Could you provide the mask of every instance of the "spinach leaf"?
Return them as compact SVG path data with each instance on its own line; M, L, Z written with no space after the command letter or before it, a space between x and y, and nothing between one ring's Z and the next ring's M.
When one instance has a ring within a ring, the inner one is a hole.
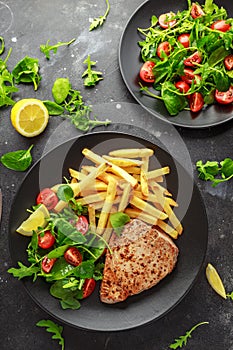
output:
M88 278L92 278L93 276L94 271L95 267L94 262L90 260L86 260L88 261L84 261L78 266L77 266L73 272L74 274L74 276L84 279Z
M57 193L58 198L63 201L68 202L69 202L69 200L73 198L74 194L73 190L72 189L69 185L62 185L60 186L59 187Z
M163 99L165 105L170 115L174 116L176 115L187 106L187 101L185 97L181 95L178 95L175 86L170 82L165 82L162 86L161 95Z
M75 267L66 262L67 261L63 258L65 257L60 257L55 263L50 273L47 275L46 280L47 281L49 282L57 280L62 280L72 274Z
M110 221L113 228L117 235L120 235L121 232L124 227L125 224L130 221L130 217L126 214L122 212L118 212L110 214Z
M63 309L73 309L75 310L80 308L80 302L76 299L81 299L82 297L82 291L72 291L72 290L68 288L63 288L67 281L63 280L62 280L54 282L50 288L50 294L55 297L59 299L61 299L60 302Z
M209 57L207 62L209 66L213 66L212 67L223 61L224 59L229 53L225 48L224 46L221 46L219 47L213 51Z
M41 77L39 73L39 61L40 60L26 56L24 58L17 63L12 72L12 74L16 83L33 83L34 85L34 90L37 90L40 82L41 81Z
M64 102L64 101L67 97L69 93L71 86L70 82L68 78L59 78L55 80L55 81L52 88L52 94L54 99L57 104L60 104Z
M56 248L50 251L47 255L49 259L62 257L67 249L68 249L70 245L68 244L64 245L63 245Z
M76 243L81 244L86 242L86 238L78 231L77 230L72 224L68 222L63 218L57 218L55 219L54 220L54 224L57 229L58 230L65 236L69 238L72 236L72 241L73 239Z
M60 105L52 101L46 100L44 101L43 102L48 111L49 115L60 115L64 113L64 108Z
M33 146L34 145L31 145L28 150L19 150L12 152L7 153L1 156L0 160L3 165L8 168L12 170L19 171L24 171L28 169L32 162L31 150Z
M98 263L95 267L94 274L93 272L93 277L96 281L101 280L102 280L103 276L104 263Z

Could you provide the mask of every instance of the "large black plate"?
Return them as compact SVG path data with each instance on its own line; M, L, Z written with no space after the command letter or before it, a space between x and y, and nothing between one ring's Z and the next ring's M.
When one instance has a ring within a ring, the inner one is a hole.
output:
M83 301L80 310L62 310L57 300L49 295L49 285L39 278L34 283L29 279L24 279L23 282L27 290L36 303L54 317L74 326L93 330L108 331L128 329L139 326L162 316L178 303L191 288L201 268L205 255L207 244L208 227L205 209L198 189L191 177L182 166L165 151L148 141L134 136L116 132L99 132L74 138L60 145L48 153L38 162L33 166L26 176L14 200L10 214L9 241L10 251L14 265L20 260L27 264L26 249L29 239L14 232L20 224L28 215L26 209L31 207L35 203L35 199L40 189L62 182L63 176L68 176L67 168L72 167L78 169L83 160L82 149L87 146L100 154L105 154L112 149L129 147L149 147L154 149L156 157L152 156L152 167L169 165L172 173L167 176L167 187L174 195L174 199L178 198L180 205L177 211L178 217L182 218L185 233L176 241L180 251L178 263L174 271L156 286L151 289L129 299L124 302L113 305L107 305L100 302L97 289L91 297Z
M185 0L176 1L172 0L150 0L143 3L133 14L129 20L124 30L120 41L119 52L119 63L122 76L125 83L130 92L139 104L156 117L178 126L193 128L205 128L223 123L233 118L233 105L224 106L218 105L213 105L205 109L200 113L193 115L188 111L182 111L175 117L170 116L165 107L162 101L150 97L140 92L138 73L143 62L142 61L140 55L140 48L137 42L144 39L137 30L137 28L146 28L150 26L150 20L152 15L158 15L172 11L176 13L179 10L183 10L187 8L187 1ZM229 18L233 16L233 3L228 0L216 0L215 3L227 9ZM199 3L203 3L205 1L199 1Z

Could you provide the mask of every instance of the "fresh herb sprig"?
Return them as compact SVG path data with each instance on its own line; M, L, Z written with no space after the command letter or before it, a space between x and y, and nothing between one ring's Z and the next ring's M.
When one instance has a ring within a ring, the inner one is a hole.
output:
M58 340L59 344L60 346L61 344L61 350L64 350L65 348L65 341L62 335L63 329L63 327L57 324L50 320L39 320L36 325L39 327L46 327L46 331L53 334L52 337L52 339Z
M33 146L32 144L27 150L19 150L12 152L5 153L5 154L1 156L0 161L3 165L9 169L17 171L24 171L28 169L32 162L32 159L31 150Z
M103 16L98 16L100 17L94 18L94 19L91 23L89 27L89 31L91 31L103 25L109 13L110 9L110 5L109 0L105 0L106 2L107 8Z
M172 349L176 349L181 348L186 345L189 338L191 338L191 336L194 330L198 327L205 324L209 324L209 322L202 322L200 323L199 323L194 326L188 331L186 333L184 336L180 336L179 338L175 339L175 342L171 344L170 344L169 348Z
M199 173L199 178L200 178L205 181L210 181L212 182L212 186L215 187L220 183L228 181L232 178L233 178L233 160L230 158L225 158L224 160L219 163L218 161L208 161L204 164L202 160L197 161L196 163L196 167Z
M47 40L46 44L44 44L40 45L40 51L45 55L48 60L50 59L50 54L51 50L54 54L56 54L59 47L64 46L68 46L76 40L74 37L73 39L67 42L59 42L53 45L50 45L50 40Z
M85 59L83 63L87 65L87 68L82 75L82 78L86 78L84 80L84 86L89 86L87 87L94 86L101 80L103 80L102 73L103 72L93 70L92 67L92 66L96 65L96 63L95 61L91 61L90 56L89 54L86 59Z
M5 59L5 60L0 59L0 92L1 90L0 97L0 107L12 105L16 102L12 99L12 95L13 93L18 91L18 89L15 85L14 82L14 78L12 74L10 72L7 67L7 62L11 54L12 50L13 49L10 49Z
M39 73L39 61L37 58L33 58L26 55L23 59L18 62L12 71L12 74L14 78L15 83L19 84L20 83L33 83L34 87L34 90L38 90L39 84L41 80L41 76Z

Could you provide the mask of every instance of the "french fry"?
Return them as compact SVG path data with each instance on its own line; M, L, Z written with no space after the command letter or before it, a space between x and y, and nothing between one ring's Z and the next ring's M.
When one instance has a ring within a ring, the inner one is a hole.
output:
M168 216L167 214L157 209L145 201L134 195L130 200L130 203L136 207L137 208L153 216L158 219L165 220Z
M147 174L147 179L149 180L157 178L161 176L161 175L165 175L170 173L170 169L167 165L166 167L164 167L150 171Z
M105 241L109 242L110 239L112 234L113 230L110 219L110 217L109 215L106 227L102 236ZM113 213L117 212L116 206L115 208L113 205L111 212Z
M141 171L141 168L139 167L134 166L130 166L128 167L123 168L130 174L135 175L137 175L135 174L139 175Z
M158 219L142 211L135 208L127 208L125 211L126 214L130 216L130 218L137 218L142 220L152 225L156 225L158 220Z
M96 230L96 222L95 209L91 204L90 206L89 204L88 209L89 225L92 232L95 232Z
M75 178L80 181L81 181L82 179L83 181L86 176L85 174L81 173L81 172L71 168L69 168L69 172L71 177L74 178Z
M126 183L123 188L123 192L121 198L118 209L119 212L123 212L125 210L129 203L132 187L131 186L129 183Z
M170 205L166 199L165 203L164 208L165 213L167 213L169 220L174 228L175 228L179 235L182 234L183 230L183 228L179 220L170 206Z
M83 205L88 204L90 204L98 202L106 199L107 193L108 192L100 192L98 193L85 196L82 197L77 199L78 202Z
M112 163L120 167L140 166L142 165L142 161L128 158L113 157L105 155L104 154L103 158Z
M158 220L157 223L158 226L166 233L172 237L172 238L177 239L178 235L178 233L175 229L165 222L161 220Z
M145 171L144 171L142 167L140 177L141 191L144 196L148 196L149 192L148 184L147 175Z
M80 190L81 192L88 187L90 183L94 180L108 168L108 165L106 163L102 163L91 172L81 181L79 182Z
M138 149L140 148L136 148L134 149L122 149L114 150L110 152L109 153L110 156L126 158L134 158L151 157L154 153L155 152L151 149L146 148Z

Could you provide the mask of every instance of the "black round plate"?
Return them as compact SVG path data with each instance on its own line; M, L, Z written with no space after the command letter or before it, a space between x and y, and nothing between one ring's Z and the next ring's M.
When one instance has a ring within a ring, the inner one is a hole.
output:
M49 284L39 278L33 283L30 278L22 280L30 295L40 307L53 316L62 321L74 326L86 329L102 331L116 331L133 328L144 324L162 316L177 304L191 288L202 266L205 255L207 245L208 227L205 209L198 189L193 180L183 167L164 150L144 139L118 132L96 132L71 139L55 148L42 157L29 171L17 193L11 209L9 224L9 240L10 252L15 267L18 261L27 264L26 248L30 239L16 233L16 229L29 214L25 210L35 204L35 199L40 189L62 182L64 176L68 177L68 167L78 169L83 160L82 149L87 147L100 154L105 154L109 151L118 148L148 147L155 150L155 156L151 158L152 167L168 165L171 169L171 173L166 176L166 186L174 195L174 199L178 198L180 204L176 212L177 216L183 220L184 232L176 242L180 251L177 265L174 271L157 285L145 292L129 298L124 302L113 305L108 305L100 302L98 287L90 297L82 301L80 310L62 310L58 301L49 294ZM190 201L186 200L190 192Z
M172 0L156 0L158 1L150 0L143 3L134 13L129 20L124 30L120 41L119 52L119 60L120 70L124 81L131 94L136 100L144 108L156 117L178 126L193 128L203 128L217 125L225 122L233 118L233 106L232 104L225 106L216 104L208 107L199 113L192 113L188 111L182 111L176 116L170 116L162 101L148 96L140 92L139 79L139 72L143 62L140 55L140 48L137 41L145 40L136 29L141 28L146 28L150 26L150 20L153 15L159 16L160 14L172 11L175 13L180 10L181 11L187 8L187 1L185 0L176 1ZM229 18L233 16L233 3L227 0L215 1L215 3L227 9ZM199 1L201 4L205 1Z

